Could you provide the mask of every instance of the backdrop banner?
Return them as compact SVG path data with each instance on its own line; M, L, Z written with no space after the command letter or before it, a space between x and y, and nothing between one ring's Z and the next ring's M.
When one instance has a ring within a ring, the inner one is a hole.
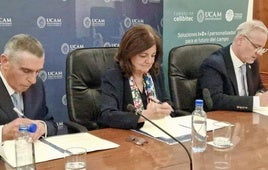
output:
M168 55L170 50L174 47L189 44L212 43L216 43L220 44L224 46L232 42L235 32L236 27L241 23L247 20L248 0L226 0L222 1L216 0L204 0L200 1L194 0L168 0L164 1L163 32L163 38L164 58L163 62L164 70L167 76L168 62ZM168 80L166 76L166 83L168 88Z
M168 52L172 47L185 44L194 43L215 42L224 45L230 43L233 36L235 27L240 23L246 20L247 12L248 0L227 0L223 1L207 0L198 1L194 0L87 0L0 0L0 30L1 34L0 43L1 54L5 43L12 36L19 33L25 33L33 35L40 40L44 47L46 54L44 69L39 75L45 83L47 102L49 109L55 117L56 121L68 121L66 96L65 87L65 67L66 57L69 52L78 48L112 46L118 46L122 36L127 29L134 25L142 23L149 24L159 32L163 36L164 54L163 66L166 73L167 67Z
M14 35L20 33L26 33L34 36L41 41L44 47L46 55L44 69L39 75L44 81L46 90L47 104L50 111L54 114L56 121L64 121L68 120L66 95L65 88L65 63L67 55L69 52L78 48L112 46L118 46L122 36L127 29L134 25L142 23L149 24L161 34L162 34L163 0L0 0L0 30L1 34L0 43L0 53L2 53L4 45L9 38Z

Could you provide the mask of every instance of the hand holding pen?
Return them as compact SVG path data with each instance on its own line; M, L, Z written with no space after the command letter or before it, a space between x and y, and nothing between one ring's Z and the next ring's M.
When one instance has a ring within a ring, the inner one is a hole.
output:
M22 112L21 111L20 112L18 108L14 107L13 110L17 113L19 117L24 118L26 118Z
M155 109L154 110L155 114L162 115L161 117L166 116L168 116L173 110L171 106L166 102L162 103L161 101L156 98L152 96L150 96L149 99L152 102L148 103L152 106L149 106Z
M164 118L165 117L170 115L170 114L173 110L171 106L166 102L162 103L161 101L154 97L150 96L148 97L149 101L145 110L142 111L141 114L151 120L155 120ZM139 122L143 122L145 121L143 117L140 117L139 120Z
M149 100L153 102L158 104L162 104L162 102L161 102L156 98L152 96L149 96Z

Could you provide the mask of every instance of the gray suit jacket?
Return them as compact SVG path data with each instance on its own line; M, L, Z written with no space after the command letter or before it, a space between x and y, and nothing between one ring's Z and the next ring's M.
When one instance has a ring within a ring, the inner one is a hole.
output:
M231 61L230 49L230 45L226 46L228 47L224 47L215 52L209 57L205 59L200 68L199 76L197 84L197 97L202 99L202 89L208 88L211 94L212 99L213 103L213 110L225 110L248 111L252 111L253 107L253 96L260 90L264 90L264 87L261 81L259 74L259 68L257 59L253 64L247 64L247 82L248 86L249 96L239 96L238 87L232 60Z
M48 134L49 136L54 135L56 135L57 131L56 124L53 120L53 116L48 111L46 104L45 92L42 80L38 77L37 80L36 84L32 85L27 91L22 93L23 97L24 105L24 112L25 116L31 119L36 120L42 120L46 122L48 130ZM0 79L0 125L3 125L10 122L18 117L17 113L13 110L13 105L12 100L1 78Z

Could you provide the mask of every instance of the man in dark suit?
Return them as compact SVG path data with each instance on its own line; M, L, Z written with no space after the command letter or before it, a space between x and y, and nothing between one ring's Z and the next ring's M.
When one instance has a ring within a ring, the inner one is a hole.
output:
M20 123L21 124L28 124L35 123L37 126L37 131L33 135L33 140L36 140L43 135L55 135L57 128L52 116L48 111L46 104L44 87L42 81L38 76L39 71L43 69L44 61L44 50L40 42L33 37L23 34L19 34L12 37L5 45L3 54L1 54L0 62L0 135L0 142L7 140L15 139L17 136ZM18 95L19 104L17 105L14 103L16 99L13 98L13 93ZM14 111L15 106L22 114L20 114Z
M253 111L253 107L268 106L268 93L264 87L260 78L257 58L262 55L268 50L263 47L266 45L268 31L265 25L261 21L253 20L240 24L238 27L232 44L222 48L215 52L203 62L200 68L200 73L197 85L197 97L202 98L202 92L206 87L210 93L213 105L210 109L215 110L225 110L248 111ZM245 66L245 76L243 76L242 66ZM205 100L209 96L203 96Z

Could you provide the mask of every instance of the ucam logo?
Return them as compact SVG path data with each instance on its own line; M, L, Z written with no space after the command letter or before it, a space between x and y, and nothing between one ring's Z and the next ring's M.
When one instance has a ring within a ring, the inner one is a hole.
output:
M153 3L160 3L160 0L142 0L143 5L144 4Z
M38 75L42 80L44 83L46 81L48 76L47 75L46 71L45 70L41 70Z
M105 19L97 18L92 18L91 21L92 26L105 26Z
M0 17L0 27L7 27L12 26L12 18L4 18Z
M50 79L62 79L63 77L63 72L61 71L51 71L47 72L47 78Z
M47 25L50 26L61 26L62 24L62 19L60 18L46 18Z
M46 20L43 16L39 16L37 19L37 26L40 28L44 28L46 25Z
M61 46L61 50L62 54L68 54L69 52L79 48L84 48L84 45L82 44L71 44L63 43Z
M221 18L222 16L221 12L216 12L218 11L214 12L216 11L208 11L206 12L205 13L205 17L208 18L212 18L212 20L214 20L218 18Z
M200 23L204 21L215 20L213 21L218 20L222 20L222 13L218 11L205 11L201 9L199 10L198 11L196 17L197 17L197 21Z
M83 26L86 28L90 28L92 26L98 26L100 27L105 26L105 21L106 23L105 19L99 18L95 18L85 17L83 20Z
M124 26L127 28L129 28L133 25L144 24L144 19L140 19L132 18L132 19L128 17L127 16L124 20Z
M119 43L115 43L105 42L103 46L106 47L119 47Z
M62 104L66 106L67 105L67 101L66 94L62 96Z
M204 21L204 11L203 10L199 10L197 13L197 17L196 15L197 19L197 20L200 24L201 23Z
M89 17L85 17L83 20L83 26L86 28L90 28L91 26L91 21Z
M39 16L37 19L37 26L40 28L45 28L47 26L53 26L60 27L62 24L62 19L60 18L54 18L52 17L46 18L42 16Z
M46 80L55 79L62 79L63 77L63 72L61 71L48 71L46 72L45 70L41 70L38 75L42 80L44 83Z

